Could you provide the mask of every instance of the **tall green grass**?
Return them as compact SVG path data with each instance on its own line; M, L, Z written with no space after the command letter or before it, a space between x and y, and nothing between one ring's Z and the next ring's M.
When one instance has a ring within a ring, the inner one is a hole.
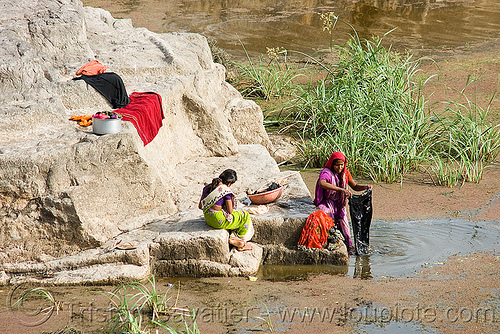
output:
M303 165L309 167L321 167L333 151L343 151L348 158L349 169L358 175L364 175L376 181L392 182L402 181L405 174L418 170L426 170L435 184L452 186L467 182L479 182L485 166L495 159L499 152L500 142L499 125L494 126L486 120L491 103L484 109L476 103L471 101L463 94L466 103L448 101L449 108L439 115L435 115L422 92L424 87L435 76L422 77L420 66L426 58L415 59L409 54L400 54L383 45L384 36L361 40L353 27L333 14L321 14L325 29L331 34L329 52L336 61L331 64L319 61L318 58L300 52L296 53L317 64L324 74L322 78L306 85L294 85L288 88L294 94L282 107L281 112L267 117L266 122L279 125L298 140ZM347 42L342 45L334 45L333 30L339 22L348 25L352 31ZM472 84L474 80L469 80L468 84Z
M330 68L325 77L314 85L306 87L300 91L289 110L294 116L296 132L300 139L304 160L314 166L321 165L335 149L342 151L350 158L350 167L355 173L370 176L373 180L391 182L398 180L409 171L416 168L423 159L427 144L424 139L429 131L424 108L426 101L421 92L423 84L413 79L418 70L419 61L413 61L411 55L400 55L382 47L382 37L371 40L361 40L355 33L343 47L335 46L340 61L334 66Z
M266 62L264 56L259 56L258 62L254 62L248 54L244 46L242 46L246 54L248 65L239 64L235 64L239 71L239 75L237 79L233 84L244 96L264 99L268 100L274 97L280 97L289 94L293 89L293 82L297 77L301 76L300 69L287 61L287 50L280 48L267 48L268 61Z
M465 103L449 102L450 106L445 111L445 116L437 117L433 127L434 142L432 148L432 154L430 167L433 171L438 184L453 186L465 182L477 182L481 180L484 168L498 156L500 145L500 124L494 125L487 121L488 114L494 95L490 100L485 110L475 102L468 99L466 95L461 92ZM441 168L447 172L440 172Z

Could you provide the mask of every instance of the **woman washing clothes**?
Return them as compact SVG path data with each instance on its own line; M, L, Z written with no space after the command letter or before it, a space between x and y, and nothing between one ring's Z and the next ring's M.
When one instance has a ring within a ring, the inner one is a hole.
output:
M205 219L208 225L214 228L230 230L230 234L229 243L237 248L238 251L252 250L252 246L247 243L254 234L254 231L249 212L243 211L236 211L236 203L235 196L229 187L237 181L237 174L233 169L228 169L223 172L209 184L204 187L199 204L199 208L203 211Z
M354 249L351 239L350 231L346 211L347 200L352 195L348 188L348 184L354 191L359 191L371 189L372 185L359 185L354 182L350 173L346 167L346 156L341 152L334 152L329 159L320 173L316 186L314 204L321 210L327 213L334 221L337 227L341 232L344 238L344 242L351 253Z

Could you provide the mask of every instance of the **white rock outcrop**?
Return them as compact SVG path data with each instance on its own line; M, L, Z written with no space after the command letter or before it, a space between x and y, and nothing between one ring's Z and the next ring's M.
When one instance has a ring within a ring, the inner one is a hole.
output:
M37 260L45 253L57 257L100 245L119 234L140 227L158 217L169 215L195 206L201 182L207 182L221 171L215 170L209 175L199 175L196 170L179 172L177 166L195 157L228 156L238 153L238 144L259 144L270 148L271 144L262 124L262 112L254 102L246 100L225 81L225 67L213 62L207 41L201 35L182 33L157 34L142 28L134 28L129 20L114 19L108 11L83 6L79 0L7 0L0 2L0 114L0 263L22 260ZM71 80L76 72L84 63L97 59L122 78L129 94L135 91L153 91L162 95L165 118L157 137L145 147L133 126L125 122L123 131L115 135L98 136L68 120L72 114L90 114L111 108L107 101L91 87L80 81Z
M181 33L157 34L142 28L134 28L129 20L116 20L107 11L83 6L79 0L1 0L0 5L0 161L0 284L14 284L29 281L54 284L106 283L142 278L150 274L169 276L234 276L255 274L262 263L311 264L348 264L347 249L341 244L337 251L315 250L305 253L296 249L296 245L306 218L315 209L305 184L297 173L289 174L290 180L278 202L271 204L267 213L252 217L256 233L252 241L253 251L238 252L229 248L227 231L209 228L197 206L203 186L227 168L237 169L239 180L231 187L240 201L246 197L245 190L258 188L270 180L284 177L275 160L283 161L294 153L283 153L283 144L276 140L275 149L263 127L263 115L258 105L243 98L225 79L225 67L213 62L207 41L201 35ZM84 64L95 58L123 79L128 93L150 91L161 94L165 118L156 138L145 147L132 123L124 122L121 133L99 136L69 120L70 115L90 114L112 109L106 99L81 80L72 80L77 70Z

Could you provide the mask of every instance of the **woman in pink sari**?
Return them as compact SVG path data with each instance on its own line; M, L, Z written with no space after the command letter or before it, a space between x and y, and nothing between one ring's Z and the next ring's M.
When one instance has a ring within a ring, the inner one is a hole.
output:
M351 193L348 189L348 184L354 191L360 191L373 188L371 185L359 185L354 182L350 173L346 167L346 156L341 152L334 152L329 159L320 173L316 186L314 204L321 210L327 213L335 222L336 226L341 232L344 238L344 241L350 252L353 248L346 211L347 199L351 197Z

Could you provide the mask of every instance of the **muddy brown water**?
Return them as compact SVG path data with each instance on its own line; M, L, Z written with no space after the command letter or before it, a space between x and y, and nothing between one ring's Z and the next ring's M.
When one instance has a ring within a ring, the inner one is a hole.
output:
M500 222L471 222L463 219L453 218L435 218L420 220L390 220L374 219L371 224L370 231L370 251L368 255L358 256L350 256L350 262L347 267L339 266L263 266L259 274L260 278L273 281L285 280L304 280L319 273L342 275L364 279L375 279L391 277L412 277L418 275L421 270L443 264L448 257L455 255L465 255L469 253L491 251L495 254L500 254ZM301 170L301 175L310 193L314 194L315 185L320 169ZM407 203L412 203L410 198Z
M132 18L134 26L142 26L156 32L191 32L200 33L216 39L219 47L235 55L243 56L242 42L251 55L266 53L266 48L280 47L310 53L329 46L329 35L323 31L319 13L333 12L341 19L352 25L361 37L381 36L393 28L397 29L386 37L386 41L395 46L400 52L406 49L425 54L433 54L443 49L466 48L470 44L500 37L500 1L496 0L299 0L292 1L260 0L201 1L183 0L136 0L132 1L112 0L82 0L85 5L104 8L118 18ZM333 37L340 42L352 31L346 24L338 24Z
M348 267L332 266L263 266L259 276L263 279L274 281L279 280L304 280L319 273L339 275L346 275L350 277L365 279L377 279L391 277L410 277L418 275L421 270L435 266L441 265L452 255L465 255L469 253L492 251L496 254L500 254L500 224L496 222L470 222L458 219L427 219L415 221L396 221L374 220L371 225L370 232L370 251L368 255L356 256L351 256Z

